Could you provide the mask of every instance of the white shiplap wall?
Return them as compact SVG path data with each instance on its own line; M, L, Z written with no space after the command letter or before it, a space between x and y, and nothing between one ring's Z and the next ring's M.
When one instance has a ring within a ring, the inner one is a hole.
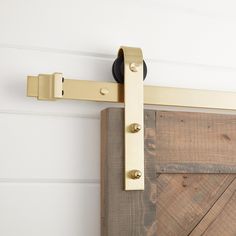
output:
M26 75L31 74L62 72L66 77L90 80L112 81L111 66L120 45L141 46L148 65L148 77L145 83L156 85L236 91L236 2L215 0L155 0L128 0L113 1L71 0L0 0L0 167L0 236L100 236L99 168L100 158L100 130L99 111L110 105L106 104L72 101L42 102L26 97Z

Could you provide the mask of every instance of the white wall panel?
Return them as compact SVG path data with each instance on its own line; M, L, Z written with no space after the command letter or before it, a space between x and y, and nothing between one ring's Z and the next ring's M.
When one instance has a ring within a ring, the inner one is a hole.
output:
M190 0L192 1L186 0L177 0L179 1L173 0L156 0L158 1L152 0L160 4L165 7L179 9L177 10L188 12L191 14L206 15L210 17L219 17L217 18L223 17L235 19L235 14L236 4L234 0L223 0L225 1L217 0Z
M9 179L36 179L36 181L44 181L56 179L56 181L93 181L98 182L99 176L100 154L100 121L97 119L74 117L46 116L24 115L4 114L0 114L0 128L1 132L0 137L1 142L0 155L0 181L9 181Z
M100 236L100 226L99 221L100 213L100 196L99 185L95 184L45 184L18 184L0 183L0 235L3 236L82 236Z
M202 0L199 4L192 0L190 4L183 0L179 5L177 1L169 1L168 4L163 1L138 1L134 0L126 1L111 1L105 0L97 1L89 0L85 1L69 0L22 0L18 1L12 0L2 0L0 10L0 23L1 35L0 44L21 45L65 49L76 51L96 52L101 55L106 54L113 55L121 44L140 46L144 49L145 55L149 58L174 61L230 67L235 67L236 55L236 44L235 17L221 17L215 16L207 12L210 6L218 2L216 12L224 3L221 1L207 1L206 5ZM227 9L236 9L236 3L231 1ZM194 10L200 8L204 14L197 14ZM180 5L187 5L186 9Z

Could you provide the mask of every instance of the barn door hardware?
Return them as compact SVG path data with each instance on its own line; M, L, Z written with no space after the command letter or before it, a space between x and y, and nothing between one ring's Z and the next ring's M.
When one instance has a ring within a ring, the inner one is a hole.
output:
M118 82L124 82L124 93L125 115L124 123L125 151L125 190L144 190L144 152L143 109L143 57L141 49L135 48L122 47L118 53L118 57L113 65L113 74L115 78ZM123 72L125 76L123 76L118 72ZM120 71L120 66L121 68L123 62L123 67Z
M41 74L37 76L28 76L28 87L27 92L28 96L34 96L41 100L53 100L61 98L66 99L76 99L113 102L122 99L125 105L124 129L125 151L125 169L124 173L125 185L125 190L144 190L144 153L143 108L143 80L147 73L146 65L143 61L143 57L141 48L121 47L118 53L118 56L113 65L112 69L114 78L119 84L94 82L73 80L65 79L61 73L55 73L51 75Z
M236 109L236 93L232 92L213 91L153 86L143 86L143 79L146 77L147 71L146 63L143 61L142 52L140 48L121 47L118 53L118 57L114 62L112 70L114 78L119 83L102 82L92 81L74 80L65 78L61 73L47 74L41 74L37 76L28 76L27 85L27 95L31 97L36 97L40 100L73 99L92 101L120 103L125 103L125 128L124 132L125 140L125 190L144 190L144 181L143 124L143 104L205 108L232 109Z

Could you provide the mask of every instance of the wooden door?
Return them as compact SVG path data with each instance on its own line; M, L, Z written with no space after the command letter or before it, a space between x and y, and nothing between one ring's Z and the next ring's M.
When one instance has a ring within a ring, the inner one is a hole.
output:
M111 108L103 111L101 121L102 140L101 177L102 190L101 203L102 236L183 236L187 235L194 236L236 236L236 116L230 115L198 113L165 111L145 110L145 191L124 191L124 143L123 122L124 110L119 108Z

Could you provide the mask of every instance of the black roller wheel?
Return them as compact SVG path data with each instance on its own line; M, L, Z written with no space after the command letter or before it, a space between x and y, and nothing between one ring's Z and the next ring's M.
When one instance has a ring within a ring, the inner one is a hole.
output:
M114 62L112 67L112 71L114 79L118 82L116 83L124 83L124 59L122 55L118 57ZM144 60L143 61L143 79L144 81L147 75L147 66Z

